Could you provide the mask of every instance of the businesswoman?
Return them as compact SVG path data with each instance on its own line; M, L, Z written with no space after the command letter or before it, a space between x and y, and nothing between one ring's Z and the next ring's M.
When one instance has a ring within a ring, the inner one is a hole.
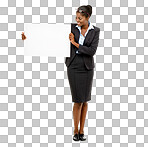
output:
M87 139L84 135L84 126L87 110L88 105L87 101L91 101L91 94L92 86L94 71L94 61L93 57L96 52L98 45L99 42L100 28L93 26L89 20L90 17L92 13L92 7L89 5L86 6L84 5L78 8L76 12L76 22L78 23L72 23L71 26L71 32L69 35L69 39L71 43L71 50L70 57L66 57L65 59L65 63L67 67L67 73L70 86L70 88L72 96L72 100L74 103L73 109L74 127L74 133L73 140L77 141L79 140L83 141ZM27 39L23 32L22 35L22 40L23 40ZM78 131L78 126L80 120L80 128Z
M93 78L94 72L94 61L93 57L96 52L98 45L99 42L100 28L93 26L89 20L89 19L92 13L92 7L89 5L86 6L84 5L78 8L76 12L76 22L78 23L72 23L71 26L71 34L70 32L69 37L71 44L71 50L70 57L66 57L65 59L65 63L67 67L67 73L70 86L70 88L72 96L72 100L74 103L73 108L74 128L74 133L73 140L77 141L79 140L83 141L87 139L84 135L84 125L87 111L88 105L87 101L91 101L91 95ZM80 128L78 131L78 126L80 120Z

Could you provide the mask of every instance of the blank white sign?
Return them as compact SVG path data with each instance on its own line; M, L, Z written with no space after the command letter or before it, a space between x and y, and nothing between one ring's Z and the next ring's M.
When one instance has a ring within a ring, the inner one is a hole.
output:
M70 44L69 35L71 32L71 24L25 24L24 29L24 33L26 37L26 38L24 41L24 55L29 56L42 56L61 57L70 57Z

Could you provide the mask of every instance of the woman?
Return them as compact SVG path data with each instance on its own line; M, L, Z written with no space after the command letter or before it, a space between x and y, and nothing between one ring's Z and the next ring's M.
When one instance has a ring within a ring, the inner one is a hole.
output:
M93 56L96 52L98 45L99 42L100 28L94 26L90 23L89 19L92 13L92 7L89 5L86 6L84 5L78 8L76 12L76 18L77 24L71 24L71 29L72 33L69 34L69 38L71 43L71 53L70 57L66 57L65 63L67 67L67 73L70 86L70 88L72 96L72 100L74 103L73 109L74 127L74 133L73 140L77 141L79 140L83 141L87 139L84 135L84 126L87 110L88 105L87 101L91 100L91 96L92 84L94 72L94 61ZM78 126L80 120L80 128L78 131Z
M91 100L91 94L92 86L94 71L94 61L93 57L96 52L98 45L99 42L100 28L93 26L89 20L90 17L92 13L92 7L89 5L86 6L84 5L78 8L76 12L76 18L77 24L71 24L71 34L70 32L69 37L71 44L71 53L70 57L66 57L65 63L67 67L67 73L70 86L71 93L72 95L72 100L74 103L73 108L74 128L74 133L73 140L78 141L80 140L85 142L86 138L84 135L84 126L87 110L88 105L87 101ZM23 32L22 35L22 40L23 40L27 39ZM78 131L78 126L80 120L80 128Z

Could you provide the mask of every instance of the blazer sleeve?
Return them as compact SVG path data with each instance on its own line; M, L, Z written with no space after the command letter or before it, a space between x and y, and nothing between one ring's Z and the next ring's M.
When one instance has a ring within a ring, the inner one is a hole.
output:
M94 56L94 55L96 52L98 46L100 33L100 28L96 29L95 35L93 40L90 46L90 47L85 46L80 44L79 45L78 51L79 51L84 54L91 55L89 56Z

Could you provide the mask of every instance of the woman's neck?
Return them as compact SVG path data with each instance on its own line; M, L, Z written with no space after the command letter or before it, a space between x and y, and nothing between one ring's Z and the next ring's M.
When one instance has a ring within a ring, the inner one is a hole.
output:
M89 25L89 23L88 23L85 25L81 26L81 29L88 29Z

